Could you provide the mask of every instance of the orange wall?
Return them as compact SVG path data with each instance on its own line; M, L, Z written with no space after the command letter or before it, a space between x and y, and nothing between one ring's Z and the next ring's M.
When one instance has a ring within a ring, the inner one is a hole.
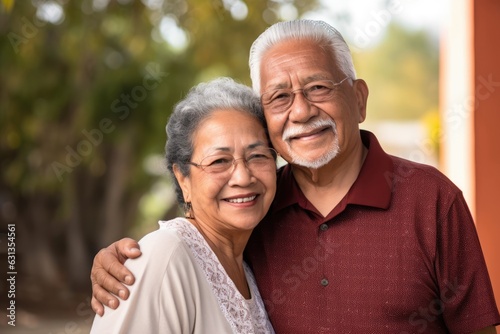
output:
M473 23L474 59L473 63L475 98L474 124L475 150L476 224L495 293L498 307L500 308L500 43L500 0L474 0L473 5Z

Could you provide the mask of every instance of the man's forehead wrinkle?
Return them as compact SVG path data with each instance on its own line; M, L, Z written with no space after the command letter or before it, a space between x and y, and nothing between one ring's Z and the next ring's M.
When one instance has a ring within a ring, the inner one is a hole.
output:
M309 58L310 56L310 51L312 50L295 50L284 53L285 52L277 52L272 49L269 54L267 58L268 58L267 62L270 62L283 61L283 59L290 60L295 60L305 58Z
M300 40L302 41L285 41L271 47L263 57L261 65L261 93L267 92L278 89L284 89L299 88L313 81L320 80L334 80L335 75L329 67L324 65L325 59L330 59L325 49L321 46ZM322 60L315 61L319 56Z
M302 63L311 64L306 58L296 59L295 60L292 65L283 67L279 66L282 62L278 58L267 61L266 69L270 75L262 87L264 92L271 89L290 88L292 76L297 77L301 84L306 84L318 80L333 80L331 73L317 68L307 66L301 75L301 71L297 71L297 67L300 67Z

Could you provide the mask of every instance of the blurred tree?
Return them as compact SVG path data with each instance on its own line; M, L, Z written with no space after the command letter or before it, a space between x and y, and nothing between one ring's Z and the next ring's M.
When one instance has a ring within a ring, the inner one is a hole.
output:
M392 23L388 27L382 40L371 48L354 54L355 64L359 77L365 79L372 90L369 97L368 106L368 119L373 120L389 119L404 121L420 119L428 113L436 114L438 110L438 68L439 62L438 41L423 31L412 31L397 23Z
M316 1L269 1L213 0L142 0L84 0L78 1L56 0L11 1L1 0L5 10L0 12L0 80L0 231L5 231L6 223L16 223L20 273L43 283L61 287L68 281L72 288L88 288L91 259L96 250L125 235L137 218L137 203L159 176L146 173L143 164L148 155L162 153L165 140L164 128L173 104L181 98L192 85L219 75L231 76L249 84L248 51L253 39L270 24L280 19L280 7L295 5L297 15L316 6Z

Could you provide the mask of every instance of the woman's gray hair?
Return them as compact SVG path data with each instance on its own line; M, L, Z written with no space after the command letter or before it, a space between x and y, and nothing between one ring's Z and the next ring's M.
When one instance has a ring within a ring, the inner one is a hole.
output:
M167 142L165 147L167 168L170 173L175 184L175 189L178 203L182 206L185 202L183 197L182 192L173 172L173 165L176 164L179 168L180 172L185 176L189 176L190 166L188 163L191 160L194 148L193 143L193 136L201 122L211 115L213 111L233 109L249 113L255 116L266 129L265 120L259 97L253 92L251 88L242 84L236 82L230 78L219 78L206 83L201 83L191 89L183 100L177 103L171 115L166 127L167 137Z
M348 46L340 33L334 28L328 24L322 21L310 20L295 20L293 21L280 22L271 26L262 33L254 42L251 46L249 60L250 72L253 88L256 93L260 95L260 69L262 58L267 51L277 44L290 39L303 39L315 42L322 47L330 49L334 60L344 75L356 80L356 73L354 68L351 54Z

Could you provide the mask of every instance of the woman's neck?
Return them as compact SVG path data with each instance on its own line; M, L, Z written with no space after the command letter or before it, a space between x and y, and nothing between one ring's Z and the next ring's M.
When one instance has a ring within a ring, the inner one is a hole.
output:
M188 219L198 230L207 242L209 246L215 254L228 275L244 298L249 299L250 297L250 293L246 278L245 272L243 266L243 252L252 231L245 231L237 234L229 233L223 233L210 227L211 226L195 219Z

